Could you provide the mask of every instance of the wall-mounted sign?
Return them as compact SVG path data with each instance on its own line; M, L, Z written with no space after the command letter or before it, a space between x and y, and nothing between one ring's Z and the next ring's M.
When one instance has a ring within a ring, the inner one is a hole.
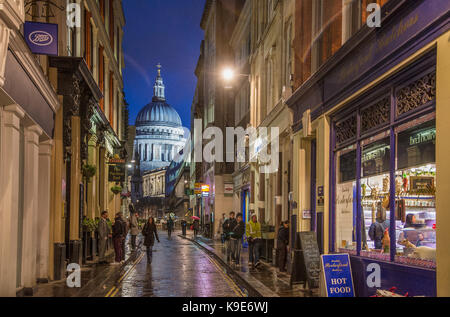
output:
M328 297L353 297L355 296L351 269L350 258L348 254L335 254L331 255L321 255L321 268L322 272L321 277L321 291ZM324 288L326 292L323 291Z
M202 194L203 193L209 193L210 191L210 185L203 184L201 187Z
M310 210L304 210L302 214L302 218L305 219L312 219L312 214Z
M24 27L24 34L25 40L30 49L32 53L36 54L58 56L58 25L56 24L43 23L33 22L25 22Z
M227 195L233 195L234 191L234 184L230 183L226 183L225 185L224 183L224 194Z
M111 182L117 182L115 183L121 182L125 182L125 164L110 164L109 167L108 181Z
M319 186L317 189L317 206L321 207L324 206L325 201L324 190L324 186Z
M196 195L200 195L202 191L202 183L195 183L194 188L194 194Z

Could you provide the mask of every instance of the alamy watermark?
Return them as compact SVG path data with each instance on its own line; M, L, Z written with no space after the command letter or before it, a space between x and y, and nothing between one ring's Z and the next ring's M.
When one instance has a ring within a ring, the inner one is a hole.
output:
M75 263L72 263L67 266L67 271L69 274L67 278L66 279L66 283L67 287L72 288L81 288L81 268L79 264Z

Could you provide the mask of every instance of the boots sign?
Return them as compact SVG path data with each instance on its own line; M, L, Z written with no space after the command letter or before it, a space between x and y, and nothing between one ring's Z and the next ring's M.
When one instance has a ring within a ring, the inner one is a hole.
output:
M58 56L58 25L56 24L43 23L31 22L25 22L24 27L24 34L25 40L32 53L36 54L45 55Z

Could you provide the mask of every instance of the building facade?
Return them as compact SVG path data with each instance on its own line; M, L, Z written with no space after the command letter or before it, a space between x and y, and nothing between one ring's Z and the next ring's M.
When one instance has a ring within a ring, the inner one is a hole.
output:
M295 33L295 94L287 101L294 114L294 187L293 198L296 203L297 231L316 231L322 253L350 253L357 297L374 295L377 288L366 283L369 265L379 265L382 289L397 287L399 293L414 296L449 296L449 280L450 255L444 247L449 238L446 226L450 219L445 212L448 169L444 161L449 148L445 136L448 132L448 103L449 43L449 1L376 1L381 7L381 28L370 28L366 23L366 1L354 1L350 3L331 1L325 6L321 1L296 1L296 17L302 24ZM380 244L369 231L377 223L383 223L387 230L384 235L390 237L389 243ZM303 209L311 211L308 217L304 217ZM414 225L407 224L414 216Z
M111 214L120 210L121 199L110 191L110 187L116 184L108 181L108 159L115 156L124 157L123 145L124 137L122 79L123 57L121 45L124 19L121 1L54 1L50 4L39 1L8 1L0 3L1 31L0 74L2 89L9 97L2 96L2 163L2 173L14 173L3 178L8 194L3 198L2 223L5 227L1 251L0 295L9 296L20 294L31 294L38 281L43 282L64 278L66 269L65 263L82 263L88 256L95 257L95 236L90 232L90 239L83 239L82 219L99 216L101 210L109 210ZM25 22L53 23L58 29L58 56L33 55L23 39L22 27ZM77 4L79 25L68 23L68 4ZM84 175L87 166L91 166L89 175Z
M204 40L202 44L202 52L197 70L200 70L198 86L196 96L201 99L196 104L195 118L200 119L202 123L198 126L194 125L194 140L202 140L203 135L210 136L209 140L203 140L203 144L199 142L194 144L194 148L204 148L212 138L210 128L219 128L222 132L227 127L232 127L234 123L234 110L233 93L225 88L225 84L221 79L220 74L223 69L232 65L234 60L233 51L229 43L231 36L240 14L244 1L240 0L222 0L214 1L208 0L205 4L201 23L201 27L205 33ZM207 235L211 236L218 231L218 223L213 220L223 213L229 213L233 208L233 194L226 194L226 187L233 184L232 176L234 169L234 164L219 158L212 162L195 158L195 162L202 161L202 182L210 187L209 197L197 197L195 213L201 218L201 225L207 227ZM222 152L225 153L225 145Z
M250 208L258 217L259 221L267 226L265 236L276 247L273 241L282 221L290 219L291 213L288 194L292 191L291 180L292 153L291 140L292 115L285 101L292 95L293 53L293 43L295 19L294 11L296 1L287 0L273 1L260 1L254 0L252 3L251 34L252 39L250 69L251 78L250 121L250 126L257 129L267 128L267 141L260 145L252 144L250 157L257 155L262 151L269 153L275 152L279 153L273 169L267 172L264 168L267 164L259 160L251 164L251 185L254 196L251 200ZM266 255L266 259L272 259L271 249Z

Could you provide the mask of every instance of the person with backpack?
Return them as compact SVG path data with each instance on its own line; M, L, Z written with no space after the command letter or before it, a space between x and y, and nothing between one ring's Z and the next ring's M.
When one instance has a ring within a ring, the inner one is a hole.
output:
M122 251L123 253L122 243L125 237L125 231L124 229L125 225L122 219L122 213L120 212L116 214L115 221L112 230L112 234L114 246L115 254L115 263L113 264L121 264L123 260L122 261L123 257Z
M382 240L384 236L385 232L386 229L390 227L390 223L386 218L386 211L381 207L383 206L378 206L377 216L376 221L370 226L369 231L368 233L371 240L374 241L375 245L375 250L382 250L383 246L382 245Z

